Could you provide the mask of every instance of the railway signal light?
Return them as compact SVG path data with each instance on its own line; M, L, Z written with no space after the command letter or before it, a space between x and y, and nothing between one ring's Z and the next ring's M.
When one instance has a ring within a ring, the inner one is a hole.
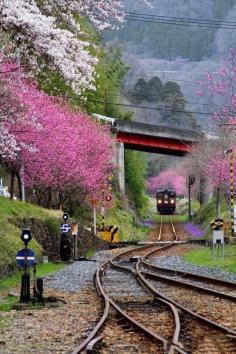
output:
M65 212L63 214L63 218L65 221L68 220L69 216L69 213Z
M195 182L195 176L193 175L189 175L186 180L186 181L187 186L190 186L194 184Z
M25 244L26 246L29 243L32 238L31 230L29 229L23 229L21 235L21 239Z

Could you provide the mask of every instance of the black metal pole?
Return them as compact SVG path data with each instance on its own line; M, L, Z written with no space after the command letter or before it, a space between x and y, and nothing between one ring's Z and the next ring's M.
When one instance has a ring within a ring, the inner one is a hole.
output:
M27 253L27 243L25 243L25 253L24 268L24 272L22 276L21 287L20 302L24 302L25 303L30 302L30 275L28 270Z
M74 235L74 259L75 261L77 257L76 256L76 235Z

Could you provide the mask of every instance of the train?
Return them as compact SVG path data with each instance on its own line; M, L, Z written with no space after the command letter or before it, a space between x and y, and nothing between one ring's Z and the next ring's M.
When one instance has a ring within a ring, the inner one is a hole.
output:
M157 210L160 214L164 214L169 215L175 213L176 207L176 193L173 189L169 188L164 188L166 189L160 189L156 191L156 196Z

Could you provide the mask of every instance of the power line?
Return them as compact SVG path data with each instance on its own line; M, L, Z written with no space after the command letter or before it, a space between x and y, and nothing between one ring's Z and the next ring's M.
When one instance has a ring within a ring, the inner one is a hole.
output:
M110 102L105 101L101 100L93 99L88 99L86 100L81 98L66 96L64 96L64 98L68 98L75 99L79 101L83 101L84 103L89 102L94 102L98 103L111 105L118 106L128 107L132 108L143 109L159 111L165 111L177 113L183 113L187 114L189 113L193 114L206 115L211 115L214 113L210 112L190 111L178 110L174 110L166 108L160 108L154 107L142 106L131 104L126 104ZM228 117L228 115L222 114L220 115L223 117ZM232 118L236 118L236 116L231 116ZM60 97L58 96L57 96L55 97Z
M188 105L198 105L202 106L219 107L232 108L232 106L225 105L219 104L202 103L198 102L190 102L184 99L185 100L185 104ZM112 99L116 99L117 96L122 98L125 98L125 93L124 95L120 94L118 94L115 96L108 96ZM153 103L156 101L152 101L149 103ZM179 102L178 100L177 102Z
M172 20L179 20L185 22L189 22L194 23L192 22L201 23L210 23L228 25L232 25L236 26L236 22L234 21L215 20L209 19L201 19L186 17L172 16L168 16L152 14L140 13L128 11L125 12L126 15L135 16L141 16L149 18L165 19Z
M200 24L188 23L190 24L185 23L170 21L164 21L158 20L160 21L154 20L150 20L137 18L127 17L126 19L129 21L141 22L150 23L161 24L166 25L183 26L196 27L201 28L220 29L227 29L232 30L236 29L236 25L235 27L215 26L199 25Z
M129 21L133 21L151 23L155 23L172 25L179 26L194 26L206 28L225 29L236 29L236 22L222 21L205 20L201 20L188 18L160 16L154 15L150 15L135 13L130 13L126 12L126 14L125 18Z

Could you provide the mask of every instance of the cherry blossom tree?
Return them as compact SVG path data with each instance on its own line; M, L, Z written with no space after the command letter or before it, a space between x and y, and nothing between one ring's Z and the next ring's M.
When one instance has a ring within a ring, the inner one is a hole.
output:
M173 188L176 192L176 193L180 195L185 193L185 177L179 173L177 169L171 168L170 169L163 171L158 175L149 179L148 182L148 189L151 193L155 194L156 189L167 188Z
M76 111L72 111L66 103L61 99L51 97L39 90L34 82L30 81L21 70L14 71L14 64L5 63L2 67L3 76L2 81L11 98L3 108L6 110L4 117L5 121L0 125L5 129L8 136L13 138L15 145L12 143L11 153L6 154L4 150L0 150L1 159L7 166L11 166L11 174L20 177L20 169L24 165L24 176L27 186L50 191L56 191L61 198L63 192L73 189L75 193L91 196L98 194L105 188L108 174L111 168L112 152L112 140L106 128L90 120L86 114ZM20 114L16 103L21 107Z
M210 118L217 128L218 140L204 145L199 148L200 157L197 161L202 161L201 165L202 174L204 174L212 186L217 191L216 201L217 199L217 213L219 213L220 201L220 195L224 192L229 191L229 158L226 152L229 148L233 148L235 139L236 117L236 48L231 48L228 52L220 66L217 75L206 74L206 79L204 82L200 82L200 88L197 94L206 96L211 100L212 106L212 113Z
M124 19L123 5L122 1L114 0L100 0L96 1L88 0L14 0L0 0L0 20L2 40L7 36L5 48L5 53L9 52L9 43L12 38L14 39L15 54L20 57L22 64L28 63L29 65L36 73L46 67L57 71L76 93L81 94L86 89L95 89L94 84L95 68L97 61L91 53L91 44L86 40L86 36L81 27L79 21L79 15L87 16L90 21L100 30L111 27L118 23L122 23ZM148 4L148 0L142 0L143 3Z

